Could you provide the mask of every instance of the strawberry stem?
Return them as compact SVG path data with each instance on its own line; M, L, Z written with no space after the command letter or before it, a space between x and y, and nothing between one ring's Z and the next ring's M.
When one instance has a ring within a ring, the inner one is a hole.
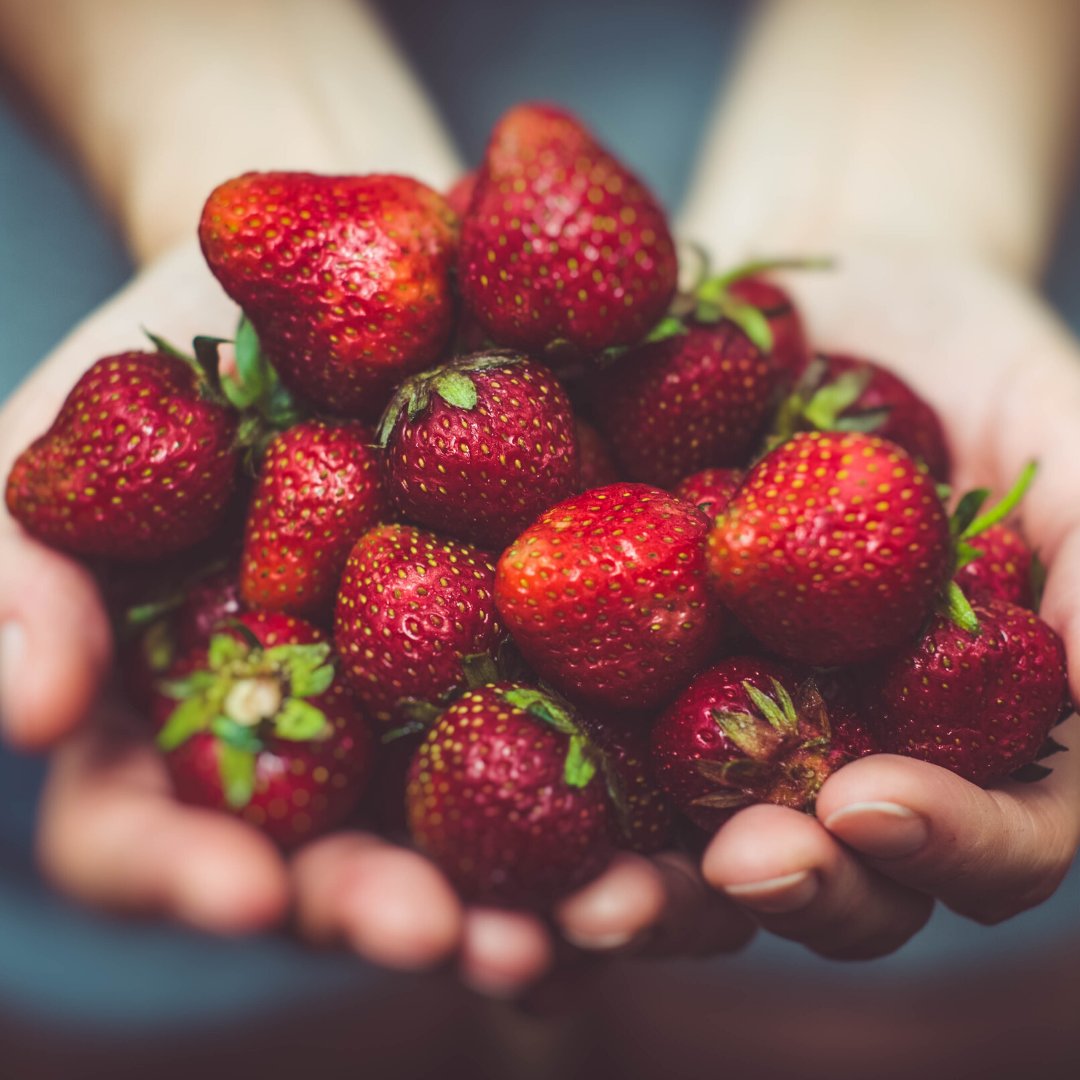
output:
M830 270L835 268L837 262L830 256L807 256L805 257L788 257L766 258L747 261L709 280L717 282L724 289L743 279L775 271L790 270Z
M949 618L962 629L974 635L978 634L981 628L978 618L960 587L954 580L950 580L945 591L945 602Z
M1031 461L1025 466L1009 491L1002 499L983 514L974 518L960 534L961 539L969 539L979 534L1008 517L1020 502L1029 489L1037 471L1037 462Z

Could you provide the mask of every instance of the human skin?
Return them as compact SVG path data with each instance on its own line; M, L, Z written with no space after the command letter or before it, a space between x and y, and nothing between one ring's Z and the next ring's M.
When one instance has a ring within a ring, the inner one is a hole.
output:
M1067 5L1047 5L1041 19L1000 4L886 4L891 22L884 28L849 0L811 5L785 0L762 17L737 80L708 138L683 226L725 261L746 253L830 251L841 258L836 273L790 280L817 344L867 354L893 365L943 411L962 485L975 480L1003 490L1024 461L1037 456L1041 473L1025 509L1025 527L1051 564L1044 613L1080 656L1080 519L1066 497L1080 482L1074 418L1080 413L1080 368L1072 339L1032 293L1031 281L1045 252L1061 173L1060 132L1066 129L1069 57L1058 45L1077 29ZM187 238L206 190L232 172L269 165L348 172L401 168L443 187L459 167L409 76L357 4L308 5L315 29L296 30L296 4L259 5L260 19L246 18L246 5L174 4L166 21L137 14L152 7L125 0L82 6L66 1L51 6L50 25L73 25L79 32L46 34L31 5L0 4L0 36L11 48L8 61L71 147L144 265L135 281L73 332L6 405L0 432L0 468L45 427L77 374L104 353L136 345L143 322L181 342L196 332L228 334L235 318ZM316 941L340 940L369 960L400 968L426 967L455 957L467 982L492 994L511 994L550 967L556 949L550 928L530 915L464 907L440 873L422 857L368 835L341 834L313 843L286 863L257 833L223 816L174 803L160 761L98 692L111 658L108 631L93 584L78 565L34 543L5 517L0 525L0 681L7 737L14 745L54 751L38 832L41 863L61 889L102 907L163 913L207 929L236 933L273 925L294 910L300 929ZM630 950L645 938L675 952L737 949L758 924L828 955L871 956L893 950L922 926L935 899L984 922L1006 917L1049 895L1072 860L1080 834L1080 767L1068 753L1043 784L981 791L930 765L883 756L852 764L824 785L816 818L764 806L740 812L712 841L699 872L684 855L621 856L605 875L559 906L553 923L569 941L595 951ZM966 77L930 99L906 93L906 55L925 55L927 27L986 12L966 38ZM180 84L164 92L165 125L160 110L119 108L117 94L138 72L102 59L136 51L161 51ZM927 107L953 109L945 124L971 136L949 169L929 168ZM285 69L243 59L261 55L252 34L267 34L268 48L296 42L318 77L290 90ZM364 114L364 72L376 64L393 117ZM185 83L185 49L213 15L215 46ZM181 180L168 165L184 138L204 141L198 168ZM822 79L809 60L839 34L845 42ZM259 120L259 89L282 97L271 131ZM1001 93L1009 102L993 124L974 123ZM922 820L927 839L915 853L899 854L899 839L916 840ZM955 199L965 171L980 199ZM57 72L86 72L78 94ZM1012 46L1008 67L997 64L1002 40ZM907 183L884 184L903 161ZM777 153L801 166L772 169ZM1061 741L1075 739L1075 719L1061 729ZM844 199L831 190L838 175L845 177ZM802 91L819 77L810 107Z

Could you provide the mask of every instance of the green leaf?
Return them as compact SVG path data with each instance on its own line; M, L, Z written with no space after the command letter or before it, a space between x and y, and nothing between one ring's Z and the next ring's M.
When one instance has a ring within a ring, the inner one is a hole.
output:
M240 749L223 741L218 744L218 760L219 774L227 804L236 811L247 806L254 794L256 770L256 755L248 750Z
M212 672L201 669L179 679L168 679L160 680L157 684L157 689L166 696L179 700L190 698L206 692L217 682L217 678Z
M950 520L950 526L954 536L963 537L967 535L967 530L976 517L989 495L989 491L984 488L970 490L961 498Z
M570 737L563 772L565 782L571 787L580 789L586 787L596 774L596 766L587 752L587 743L584 737L579 733L575 733Z
M425 733L430 725L419 720L414 720L382 733L380 740L382 745L389 745L402 739ZM436 716L441 714L436 709Z
M997 503L979 517L972 521L959 534L966 539L977 535L1008 517L1020 502L1031 486L1037 471L1037 462L1031 461L1022 470L1009 492Z
M946 587L945 600L947 611L950 618L957 626L971 634L976 635L980 632L980 624L976 615L962 590L955 581L951 580Z
M840 432L872 433L879 430L887 421L892 411L890 406L877 409L849 413L838 418L833 426L833 430Z
M177 609L183 602L184 596L178 593L162 600L131 606L124 614L125 628L136 630L156 621Z
M820 430L833 430L842 413L855 404L865 391L872 377L872 369L866 368L844 372L832 381L819 388L811 397L804 410L804 416L813 426Z
M828 256L808 256L798 257L763 258L746 262L710 280L718 282L721 288L726 289L732 284L743 279L782 270L830 270L836 268L836 260Z
M754 705L775 730L785 735L797 733L797 721L793 714L789 717L778 703L760 690L747 680L742 683L745 692Z
M645 343L655 343L669 338L687 333L686 323L681 319L670 315L661 319L644 338Z
M798 716L792 698L784 686L775 677L770 677L770 681L773 688L776 699L779 703L784 717L793 730L798 728Z
M299 674L293 673L290 679L290 691L292 696L296 698L304 698L315 697L326 692L333 683L335 675L335 667L331 664L327 664L310 671L305 671Z
M465 676L466 685L470 690L499 681L499 672L495 661L488 652L466 655L462 660L462 666Z
M982 550L974 547L962 539L957 543L955 565L957 570L982 557L984 553Z
M569 713L557 704L546 694L541 691L528 688L516 688L502 692L503 699L513 706L548 724L556 730L572 736L578 733L578 729Z
M178 747L199 732L208 730L217 711L215 703L202 696L194 696L182 701L173 711L157 736L156 743L162 750L169 751Z
M175 358L183 360L189 364L193 363L193 357L189 354L185 353L166 339L152 332L143 326L143 333L151 342L155 347L157 351Z
M273 726L274 734L279 738L291 741L302 742L324 739L332 735L332 729L324 712L308 702L293 698L285 701L278 713Z
M240 320L234 341L236 367L241 381L246 387L258 387L260 394L265 387L267 380L267 363L263 355L258 336L250 320L245 316Z
M220 669L232 662L246 658L251 650L244 643L231 634L214 634L211 638L208 650L208 660L211 668Z
M463 373L455 371L447 371L435 377L434 384L435 392L446 402L452 406L468 411L474 409L478 400L477 392L473 380Z
M734 302L724 305L723 314L738 326L758 349L763 353L768 354L772 352L774 343L773 334L767 318L761 310L752 305Z
M241 724L232 718L219 713L215 716L210 725L210 730L215 736L237 749L256 753L264 747L262 742L251 727Z

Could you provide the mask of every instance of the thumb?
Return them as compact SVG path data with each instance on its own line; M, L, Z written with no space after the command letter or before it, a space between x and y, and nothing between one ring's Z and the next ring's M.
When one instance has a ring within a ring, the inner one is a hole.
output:
M9 528L0 532L0 729L10 744L25 749L43 749L74 728L88 709L111 662L111 635L106 615L91 575L80 565Z

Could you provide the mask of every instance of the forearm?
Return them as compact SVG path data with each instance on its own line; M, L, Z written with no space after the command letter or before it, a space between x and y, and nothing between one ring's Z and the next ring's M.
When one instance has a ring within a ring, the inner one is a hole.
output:
M156 0L49 0L3 0L0 4L0 53L68 145L121 227L135 256L143 261L193 233L203 199L217 182L248 169L289 168L315 171L406 172L437 186L452 180L458 169L457 158L429 103L376 17L363 4L349 0Z
M762 12L708 134L683 221L688 234L708 240L725 262L748 254L834 250L878 241L897 246L927 246L989 258L1026 278L1037 273L1046 255L1073 148L1080 70L1074 58L1080 37L1080 6L1067 0L1043 0L1026 6L1004 0L777 0Z

